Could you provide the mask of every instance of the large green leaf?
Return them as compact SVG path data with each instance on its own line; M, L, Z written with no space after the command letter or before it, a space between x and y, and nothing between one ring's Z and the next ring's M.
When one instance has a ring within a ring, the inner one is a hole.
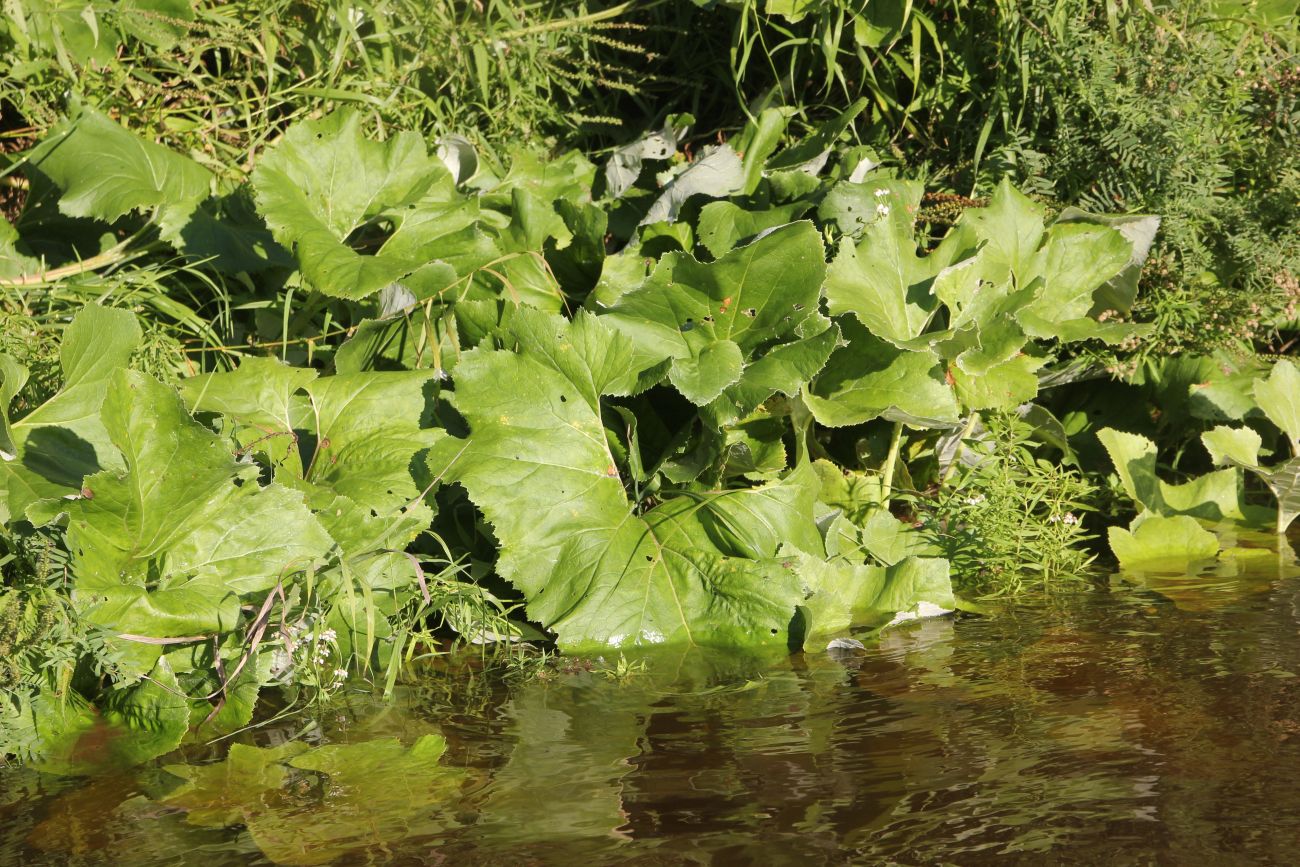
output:
M1289 359L1282 359L1275 364L1266 379L1255 380L1254 395L1265 415L1280 429L1285 433L1290 443L1293 455L1300 454L1300 371Z
M1214 463L1218 465L1234 464L1246 466L1256 466L1259 461L1259 452L1262 446L1262 441L1258 433L1249 428L1229 428L1225 426L1219 426L1202 434L1201 438Z
M571 648L667 643L735 645L782 641L800 593L797 577L776 555L783 542L814 551L821 543L812 520L812 488L802 477L756 489L677 497L641 514L627 498L601 422L600 395L626 393L636 376L631 348L600 320L581 312L573 322L520 311L518 352L476 350L464 356L457 370L456 405L470 425L469 439L439 443L434 464L449 466L449 476L462 484L493 526L502 548L497 570L524 593L530 616L556 632L561 646Z
M841 320L846 343L835 351L803 398L819 423L829 427L853 425L883 416L908 421L916 426L939 427L957 426L959 412L952 388L947 383L938 357L930 350L908 351L879 339L850 316Z
M850 626L863 624L880 625L891 620L897 613L910 611L923 602L950 611L957 606L950 580L948 561L940 558L908 557L888 567L860 565L844 561L823 562L805 555L801 557L801 573L810 596L803 606L806 619L806 638L821 637L847 630Z
M1020 355L994 365L980 374L968 374L959 364L950 369L956 394L965 409L972 411L991 409L1012 409L1036 397L1039 389L1037 371L1044 363L1042 359L1027 355Z
M1095 295L1096 305L1093 312L1112 309L1128 315L1136 298L1140 274L1161 223L1161 217L1148 215L1103 215L1091 214L1072 207L1064 209L1057 219L1057 223L1080 222L1105 226L1116 229L1128 240L1131 246L1130 259L1124 268L1107 282Z
M1159 478L1156 472L1157 450L1154 443L1142 436L1105 428L1097 432L1098 438L1108 451L1125 491L1137 502L1155 514L1166 517L1185 515L1209 521L1229 520L1258 522L1265 518L1259 509L1245 504L1242 495L1241 471L1236 468L1218 470L1181 484L1170 484Z
M729 201L716 201L701 208L698 224L698 236L702 245L716 258L724 255L738 244L753 238L761 233L796 220L809 209L808 202L796 202L761 210L745 209Z
M27 508L40 500L67 496L79 490L83 478L104 468L121 467L121 460L99 416L110 376L123 369L142 337L134 315L123 310L90 305L77 312L64 333L59 355L64 379L61 391L20 419L8 420L8 406L27 374L12 358L0 364L0 440L0 475L0 523L22 518Z
M1138 572L1155 572L1186 573L1197 563L1212 559L1217 556L1220 546L1214 534L1200 526L1194 518L1184 515L1169 517L1148 515L1136 522L1131 531L1116 526L1108 529L1108 537L1112 549L1124 570Z
M197 163L165 147L137 136L90 107L83 107L75 118L57 124L31 156L31 166L50 179L63 192L59 201L60 210L69 216L94 218L111 222L133 211L155 210L165 206L184 207L207 197L212 179L211 173Z
M878 223L891 224L900 231L900 236L909 236L918 214L924 189L920 182L892 179L869 179L861 183L841 182L832 187L819 205L818 216L824 223L833 223L845 234L859 239L868 227Z
M418 456L441 435L428 418L435 374L431 371L356 373L317 378L315 371L287 366L274 359L246 359L236 371L195 377L183 383L183 395L195 411L221 413L235 446L262 452L273 466L276 482L299 491L356 573L373 587L411 584L411 566L400 553L429 524L433 514L420 495L427 482Z
M1012 280L1016 289L1032 290L1033 300L1017 311L1016 318L1032 337L1077 340L1096 336L1116 340L1126 337L1130 329L1100 328L1088 315L1097 304L1098 293L1132 270L1133 260L1145 257L1136 250L1141 239L1131 239L1117 229L1091 222L1059 221L1048 227L1044 221L1042 208L1014 189L1004 178L987 207L965 211L955 233L945 243L963 247L955 241L963 237L981 244L982 276L996 287Z
M1202 434L1201 439L1215 464L1226 464L1242 468L1255 474L1274 494L1278 505L1276 531L1282 535L1300 513L1300 458L1293 458L1277 466L1264 467L1259 464L1259 453L1263 444L1260 435L1251 428L1231 428L1220 426Z
M421 213L445 211L456 198L454 183L443 162L426 152L423 140L417 133L402 132L385 142L370 141L362 134L360 114L343 110L321 119L293 125L278 145L261 159L252 177L257 203L276 240L293 250L303 274L315 289L333 295L359 300L413 271L425 261L381 249L376 255L365 255L348 244L350 235L388 211L414 209L417 213L390 216L394 222L417 219Z
M122 370L113 375L101 413L108 435L123 457L125 470L107 470L85 478L80 496L68 504L68 540L77 595L86 621L116 632L162 638L214 633L233 628L240 598L263 593L326 556L333 543L303 503L301 495L277 485L258 486L256 467L238 464L222 440L191 419L175 391L144 374ZM132 642L128 646L136 672L158 656L158 645Z
M844 243L829 269L826 284L826 298L831 314L851 314L877 337L902 347L910 346L922 334L936 310L937 303L931 288L938 271L947 264L940 255L919 257L909 220L906 224L892 218L892 212L867 223L860 244Z
M641 367L670 358L669 380L692 402L702 406L716 400L729 386L743 382L747 367L760 349L769 354L776 346L825 332L829 324L816 312L825 271L824 254L819 234L810 222L796 222L774 230L744 247L738 247L712 263L700 263L687 254L673 253L662 258L652 276L641 286L622 295L603 318L630 339Z

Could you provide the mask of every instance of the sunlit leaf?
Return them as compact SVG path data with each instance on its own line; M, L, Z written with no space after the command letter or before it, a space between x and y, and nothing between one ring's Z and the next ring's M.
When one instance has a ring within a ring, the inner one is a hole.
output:
M1124 569L1137 572L1158 572L1185 573L1197 563L1214 558L1220 550L1219 542L1213 533L1203 528L1194 518L1184 515L1165 517L1158 515L1148 515L1138 521L1132 531L1117 527L1108 528L1110 547Z
M144 211L196 202L208 196L212 179L211 172L189 158L128 131L93 108L83 107L76 116L55 126L30 157L32 167L51 180L61 191L59 206L62 213L76 217L89 217L110 222L134 211Z
M811 520L812 489L799 480L761 488L671 499L642 514L629 502L604 434L599 402L602 395L627 392L632 350L598 319L582 313L570 324L529 314L519 318L530 329L520 334L519 352L474 350L463 358L457 376L457 406L469 422L469 440L441 442L434 455L483 511L503 546L497 570L525 594L529 616L556 632L563 648L669 643L740 645L782 641L799 593L797 578L776 556L779 544L821 545Z

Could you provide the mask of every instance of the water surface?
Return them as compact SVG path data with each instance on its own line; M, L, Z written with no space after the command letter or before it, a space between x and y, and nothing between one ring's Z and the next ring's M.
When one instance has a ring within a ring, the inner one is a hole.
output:
M1248 575L1115 582L1095 590L999 606L988 615L930 620L897 628L861 652L760 658L697 654L649 659L646 670L618 677L614 660L562 666L541 679L430 674L388 704L361 695L239 735L242 765L222 765L231 742L189 747L142 768L71 779L28 769L0 772L0 863L11 864L561 864L943 864L1024 863L1293 864L1300 843L1300 579L1256 568ZM345 765L302 769L270 750L296 737L307 746L369 744L364 750L334 754ZM446 738L446 752L432 760L413 747L429 734ZM197 793L187 774L210 785Z

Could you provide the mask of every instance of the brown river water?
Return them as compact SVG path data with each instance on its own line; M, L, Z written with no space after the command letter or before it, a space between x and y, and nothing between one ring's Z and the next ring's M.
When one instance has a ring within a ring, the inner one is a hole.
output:
M195 745L139 768L68 778L28 768L0 771L0 864L118 865L371 864L487 865L870 864L1300 864L1300 577L1264 557L1241 574L1110 582L1093 590L995 605L986 616L965 615L902 625L859 651L759 658L724 654L656 655L620 675L613 660L562 664L540 679L461 668L455 675L432 672L388 702L354 695L241 734L232 741ZM314 769L289 766L278 750L324 745L366 745ZM442 736L446 752L419 752Z

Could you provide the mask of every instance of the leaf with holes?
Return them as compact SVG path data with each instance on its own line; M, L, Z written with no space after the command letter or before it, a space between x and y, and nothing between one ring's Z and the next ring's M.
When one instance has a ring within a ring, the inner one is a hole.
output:
M301 122L290 127L278 145L261 159L252 176L257 204L276 240L293 250L304 277L320 292L350 299L362 299L415 270L428 260L384 250L382 242L353 237L366 227L382 234L382 222L396 223L400 232L402 220L453 209L459 198L449 171L441 161L426 152L423 139L414 132L403 132L384 142L369 141L362 132L359 113L340 111L318 120ZM372 255L365 248L370 242L381 244Z

